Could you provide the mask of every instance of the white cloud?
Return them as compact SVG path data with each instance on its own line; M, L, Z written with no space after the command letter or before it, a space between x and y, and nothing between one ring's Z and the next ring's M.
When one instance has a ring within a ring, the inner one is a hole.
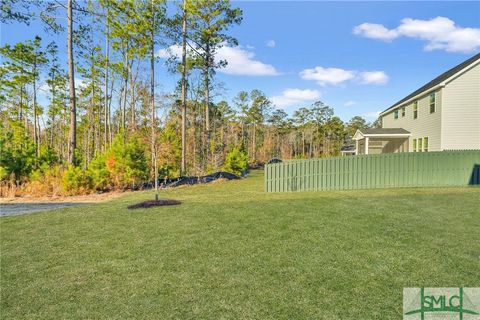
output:
M359 74L360 80L362 84L384 84L388 82L389 78L384 71L366 71L366 72L362 72Z
M344 106L349 107L349 106L353 106L356 102L352 100L348 100L350 101L346 101L344 104Z
M398 33L394 30L390 30L380 24L364 23L354 27L353 32L355 34L370 38L382 40L386 41L390 41L398 37Z
M301 78L307 80L312 80L317 81L320 85L324 86L329 84L336 85L346 81L354 78L356 72L352 71L345 70L338 68L324 68L320 66L310 69L306 69L300 72Z
M50 100L51 96L50 88L46 80L40 79L42 80L39 84L37 88L37 98L42 99L47 102ZM80 91L87 87L87 83L84 79L75 77L77 78L74 78L76 91ZM68 90L68 82L67 84L67 92Z
M276 46L276 42L273 40L269 40L266 42L266 46L272 48L274 48Z
M224 68L218 70L226 74L237 75L264 76L272 76L279 75L279 73L272 65L264 63L255 59L255 54L251 51L245 50L240 47L234 47L224 46L219 49L216 59L228 61L228 65Z
M403 36L426 41L424 49L428 51L435 50L444 50L448 52L460 52L467 53L474 52L480 48L480 28L464 28L456 25L454 21L448 18L440 16L429 20L425 20L408 18L402 19L400 24L397 28L389 29L380 24L364 23L357 26L353 29L353 33L359 35L369 38L387 41Z
M46 106L49 104L51 95L49 89L50 91L50 89L46 81L40 83L37 89L37 95L38 103L42 105Z
M384 84L388 82L389 78L384 71L364 71L360 72L353 70L347 70L339 68L326 68L319 66L301 71L300 74L301 78L307 80L312 80L317 81L318 84L322 86L331 85L336 85L352 80L356 81L362 84Z
M307 102L316 100L321 97L321 93L317 90L303 89L305 90L299 89L291 89L291 88L283 91L281 95L273 96L269 98L276 107L283 108L294 105L296 105Z
M167 48L159 49L156 54L157 57L161 58L166 59L172 56L178 58L181 56L182 52L182 47L178 45L173 45ZM189 51L191 50L186 50Z
M272 65L264 63L255 59L255 53L240 46L236 47L224 46L219 48L214 60L218 61L224 60L228 61L227 66L218 70L218 71L226 74L235 75L258 76L275 76L281 74ZM181 46L175 45L165 49L160 49L157 53L157 57L166 58L173 56L177 57L181 56Z
M87 83L84 79L78 78L76 78L74 79L75 83L75 88L76 90L80 90L84 89L87 85Z
M364 118L371 119L377 119L379 116L381 112L382 111L375 111L373 112L368 112L363 115Z
M46 81L41 83L40 82L40 86L39 84L37 91L38 89L39 93L45 92L45 93L49 92L50 88L47 83Z

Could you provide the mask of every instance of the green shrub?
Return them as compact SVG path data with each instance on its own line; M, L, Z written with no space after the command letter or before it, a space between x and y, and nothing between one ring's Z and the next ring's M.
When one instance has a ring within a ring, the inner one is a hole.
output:
M98 190L106 190L110 189L112 183L111 182L110 174L107 168L106 163L106 154L98 154L90 163L88 169L88 173L93 189Z
M0 146L0 164L6 171L9 177L11 173L15 173L15 179L19 181L21 177L29 176L31 172L35 167L36 160L35 153L35 146L33 143L32 139L27 136L22 124L16 121L10 121L10 124L13 130L12 132L6 132L3 134L3 128L1 123L0 126Z
M57 155L53 149L49 147L43 146L42 146L40 150L40 154L38 159L38 163L40 168L44 173L49 167L59 163L59 159Z
M9 175L7 169L5 167L1 166L0 167L0 181L6 180L7 179Z
M84 193L91 189L91 182L89 177L86 171L79 167L71 166L63 173L63 187L66 192L70 194L75 194Z
M39 169L34 169L30 174L30 181L40 181L43 177L43 172Z
M243 171L247 169L248 165L248 156L245 151L241 151L237 148L233 148L226 156L226 158L224 164L224 169L225 171L233 173L237 175L241 175Z
M30 180L33 181L39 181L43 180L43 178L49 174L52 169L52 168L56 168L56 166L51 166L54 165L47 162L42 162L38 168L33 170L30 174Z
M105 161L112 183L117 187L126 188L146 180L148 176L148 168L145 154L140 142L134 136L128 143L124 143L122 134L118 134L111 147L107 152Z
M139 140L136 138L132 138L129 142L126 147L126 174L125 178L129 183L134 184L144 181L148 178L148 167L147 162L144 151Z
M181 161L181 141L178 135L178 124L174 121L168 121L165 125L164 129L159 133L158 141L157 158L158 170L160 179L165 178L178 177L180 174L180 169L179 164Z

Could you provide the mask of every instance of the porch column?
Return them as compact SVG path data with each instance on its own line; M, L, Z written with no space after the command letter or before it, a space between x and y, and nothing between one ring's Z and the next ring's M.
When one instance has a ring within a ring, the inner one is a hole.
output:
M359 145L358 140L356 140L356 144L355 155L358 155L358 151Z
M365 140L365 154L367 154L368 156L369 150L369 137L366 137Z

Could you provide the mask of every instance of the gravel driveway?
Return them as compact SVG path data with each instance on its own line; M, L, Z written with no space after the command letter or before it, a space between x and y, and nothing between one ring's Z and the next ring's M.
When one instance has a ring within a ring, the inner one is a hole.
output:
M84 205L89 203L82 202L84 203L66 202L59 202L57 203L54 202L50 203L14 203L0 204L0 217L8 216L12 216L32 213L63 208L73 206Z

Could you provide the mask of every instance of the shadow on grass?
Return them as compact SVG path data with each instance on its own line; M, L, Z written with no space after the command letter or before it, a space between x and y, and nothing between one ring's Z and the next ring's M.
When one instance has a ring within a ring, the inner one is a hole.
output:
M132 205L128 206L128 209L151 208L150 207L164 206L179 205L181 204L181 202L177 200L167 199L162 199L160 200L155 200L145 201Z

